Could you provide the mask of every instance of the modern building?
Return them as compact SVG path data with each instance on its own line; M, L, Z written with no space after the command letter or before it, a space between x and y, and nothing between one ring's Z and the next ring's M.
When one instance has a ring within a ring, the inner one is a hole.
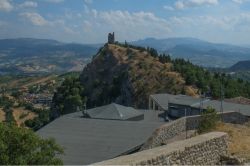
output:
M44 138L54 138L58 144L60 144L64 149L66 155L59 156L64 162L64 164L71 165L85 165L117 157L118 156L138 151L151 135L155 129L164 124L164 121L159 119L157 112L148 110L136 110L130 107L126 107L115 104L111 104L106 106L91 109L84 112L78 112L64 115L56 119L44 127L37 131L37 134ZM89 117L85 118L87 114Z
M215 108L214 109L218 112L226 112L233 111L242 113L242 114L250 117L250 105L237 104L228 102L223 102L216 100L212 100L204 98L197 98L189 96L183 95L160 94L159 94L149 95L149 109L152 110L157 110L164 111L166 116L168 115L169 116L174 118L178 118L186 116L198 115L200 114L209 107Z

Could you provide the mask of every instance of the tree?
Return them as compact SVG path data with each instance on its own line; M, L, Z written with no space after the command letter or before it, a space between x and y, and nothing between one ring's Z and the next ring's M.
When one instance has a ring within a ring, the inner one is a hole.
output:
M15 125L9 124L0 123L0 165L57 165L63 165L63 161L56 157L57 154L63 154L63 150L60 146L55 143L55 140L51 139L42 139L32 131L28 129L15 127Z
M84 89L80 82L79 77L70 76L72 77L67 77L62 84L57 90L58 91L54 94L53 101L54 107L52 115L52 119L57 117L58 116L57 114L61 115L69 113L76 112L77 110L77 108L79 108L83 107L84 103L85 103L86 99L83 95L84 91ZM101 83L98 79L95 84L97 86Z
M198 128L198 133L201 133L208 132L215 128L217 123L219 119L218 115L217 114L216 110L211 107L209 107L201 114L201 118Z

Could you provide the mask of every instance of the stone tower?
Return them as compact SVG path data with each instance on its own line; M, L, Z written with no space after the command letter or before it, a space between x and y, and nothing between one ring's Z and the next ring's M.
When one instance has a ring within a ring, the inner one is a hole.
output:
M114 31L113 33L109 33L108 36L108 43L110 44L114 44L115 42L115 36Z

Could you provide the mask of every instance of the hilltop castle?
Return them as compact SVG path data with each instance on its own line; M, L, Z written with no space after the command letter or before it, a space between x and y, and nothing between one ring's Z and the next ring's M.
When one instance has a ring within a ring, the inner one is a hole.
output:
M109 33L108 36L108 43L110 44L114 44L115 42L115 36L114 31L113 33Z

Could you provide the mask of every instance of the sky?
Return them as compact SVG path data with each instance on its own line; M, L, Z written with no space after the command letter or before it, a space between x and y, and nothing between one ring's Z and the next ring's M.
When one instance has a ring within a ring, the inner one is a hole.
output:
M16 38L25 37L34 38L53 39L65 42L86 43L101 43L106 42L108 32L115 32L116 36L116 40L122 42L126 40L131 41L148 38L149 37L158 38L183 37L191 37L217 43L228 43L240 45L250 45L250 0L0 0L0 38Z

